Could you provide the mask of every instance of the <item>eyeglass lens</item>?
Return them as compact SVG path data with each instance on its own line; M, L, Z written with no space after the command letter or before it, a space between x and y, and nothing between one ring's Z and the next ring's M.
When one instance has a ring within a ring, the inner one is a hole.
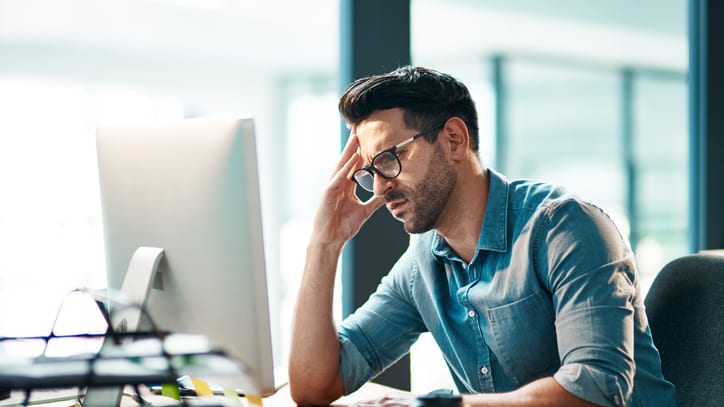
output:
M371 192L373 191L374 179L373 175L369 171L365 169L359 169L354 173L353 177L357 184L367 191Z
M395 153L388 151L383 151L372 160L370 167L357 170L353 175L356 182L364 189L371 192L373 191L374 183L374 174L372 171L376 172L385 178L392 179L399 175L401 171L401 164Z
M400 162L395 154L389 151L385 151L376 156L372 162L372 166L380 173L384 176L390 178L396 177L399 173L401 169Z

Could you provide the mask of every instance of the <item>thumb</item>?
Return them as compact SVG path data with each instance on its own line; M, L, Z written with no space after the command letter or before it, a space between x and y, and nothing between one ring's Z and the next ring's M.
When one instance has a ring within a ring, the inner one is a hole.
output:
M384 196L380 195L374 195L364 202L364 206L367 210L369 216L378 209L383 206L385 201Z

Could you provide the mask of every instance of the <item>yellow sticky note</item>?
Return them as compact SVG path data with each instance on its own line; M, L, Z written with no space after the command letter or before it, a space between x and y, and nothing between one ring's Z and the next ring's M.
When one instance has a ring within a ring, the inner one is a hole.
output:
M213 397L214 394L207 382L201 379L191 378L193 384L197 395L204 397Z
M245 397L248 401L250 406L257 406L262 407L263 405L262 398L260 397L248 394L245 394Z

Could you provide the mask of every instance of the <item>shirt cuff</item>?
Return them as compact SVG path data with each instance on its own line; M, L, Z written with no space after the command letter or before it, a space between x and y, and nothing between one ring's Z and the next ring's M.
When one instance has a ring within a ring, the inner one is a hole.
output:
M358 389L370 379L373 371L368 362L355 345L347 338L343 336L339 336L340 346L340 352L339 371L344 387L345 395L349 394Z
M625 406L630 395L631 386L622 385L616 377L586 365L578 363L563 365L554 375L554 379L563 387L568 391L578 397L598 405L610 407L620 407Z

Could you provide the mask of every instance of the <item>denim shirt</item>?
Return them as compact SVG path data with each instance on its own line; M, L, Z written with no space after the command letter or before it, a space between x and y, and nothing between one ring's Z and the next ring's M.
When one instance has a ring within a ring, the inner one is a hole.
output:
M594 205L582 201L553 185L523 180L509 182L501 175L489 169L489 191L486 211L475 257L467 265L434 230L420 235L401 257L365 304L341 323L338 329L341 350L340 372L346 392L352 392L406 354L421 333L429 331L439 346L460 393L501 392L513 390L540 378L553 376L558 383L576 396L604 406L676 406L675 389L662 375L659 354L653 342L644 310L633 256L628 245L607 215Z

